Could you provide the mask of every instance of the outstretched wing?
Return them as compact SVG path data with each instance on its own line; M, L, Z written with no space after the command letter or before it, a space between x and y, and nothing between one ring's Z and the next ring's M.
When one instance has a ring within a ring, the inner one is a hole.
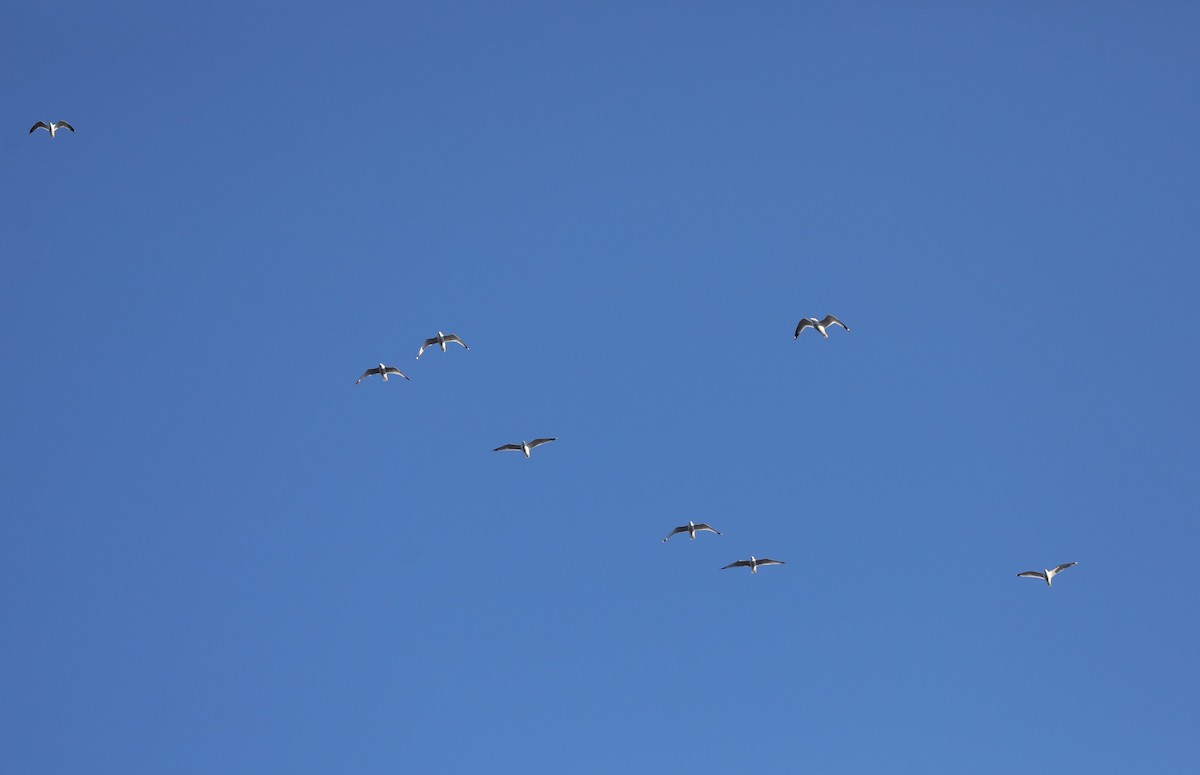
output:
M369 376L375 375L381 373L379 367L375 367L366 370L358 379L355 383L355 385L359 384L362 381Z
M726 569L734 567L745 567L751 565L750 561L746 560L740 560L723 567L720 569Z
M709 525L705 523L699 523L695 525L695 529L699 531L703 530L713 532L718 535L721 535L721 533Z
M388 374L394 374L398 375L407 380L412 381L404 373L397 368L389 366L385 371Z
M49 131L50 127L44 122L40 121L34 124L29 131L29 133L33 133L35 131L39 128L43 128Z
M681 532L685 532L689 529L687 525L677 527L668 534L662 541L665 542L671 537L676 534Z
M506 450L523 451L522 445L516 444L507 444L496 448L492 451L501 451Z
M555 438L540 438L530 441L528 445L531 449L540 445L547 443L552 442L557 440L556 436Z
M1027 571L1020 573L1016 574L1017 577L1023 577L1036 578L1045 581L1045 574L1040 571Z
M762 565L787 564L783 561L779 561L771 559L758 559L756 564L761 566Z
M56 122L57 127L62 128L66 128L74 133L75 131L73 127L69 123L59 120L61 121Z
M455 342L461 345L468 350L470 349L468 345L464 342L455 334L451 334L444 337L446 342Z
M798 324L795 330L794 339L798 337L803 330L807 327L813 327L814 323L808 318L802 318Z
M1065 570L1078 564L1077 562L1071 562L1069 563L1061 564L1053 569L1052 573L1056 574L1061 572Z
M841 321L832 314L828 314L821 322L822 326L828 327L832 324L838 325L849 331L850 329Z
M419 350L418 354L415 358L419 359L423 353L425 349L431 345L437 344L437 338L431 338L426 340L425 340Z

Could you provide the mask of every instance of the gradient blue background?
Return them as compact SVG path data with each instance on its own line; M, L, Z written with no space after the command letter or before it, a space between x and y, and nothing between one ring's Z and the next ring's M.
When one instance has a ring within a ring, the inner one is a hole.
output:
M1199 8L1190 3L725 3L20 3L0 14L4 95L0 136L3 516L0 522L0 769L7 773L780 772L850 773L1197 772L1197 364L1194 333L1200 193ZM791 339L798 318L830 311L854 329ZM412 358L437 329L458 332L473 348ZM352 382L378 360L399 365L413 380ZM541 435L561 438L527 459L492 447ZM687 519L708 520L725 535L659 539ZM753 553L788 561L757 574L718 568ZM1077 560L1051 589L1013 574ZM68 119L78 133L25 135L33 121Z

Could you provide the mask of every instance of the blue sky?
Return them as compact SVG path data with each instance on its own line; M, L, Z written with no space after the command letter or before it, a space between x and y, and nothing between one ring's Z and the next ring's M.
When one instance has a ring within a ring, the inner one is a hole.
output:
M0 138L4 441L0 566L0 714L7 770L25 773L692 772L949 773L1195 771L1196 671L1197 364L1192 333L1200 188L1197 9L1182 3L803 4L63 4L15 3L0 25L6 87ZM853 329L791 338L798 319L831 312ZM453 330L472 346L413 359L422 339ZM659 539L687 519L712 522L724 535ZM413 380L352 382L378 361L400 366ZM560 437L528 459L492 447L538 436ZM1079 561L1049 589L1014 573ZM787 561L756 574L719 567L753 554ZM25 135L33 122L61 119L78 133Z

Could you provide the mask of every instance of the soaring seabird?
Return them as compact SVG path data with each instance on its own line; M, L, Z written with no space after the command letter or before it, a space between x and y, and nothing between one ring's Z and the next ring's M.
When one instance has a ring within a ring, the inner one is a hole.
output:
M689 520L688 524L677 527L661 541L665 542L674 535L681 532L688 532L692 541L695 539L695 536L698 531L708 531L713 532L718 535L722 534L706 523L701 523L697 524Z
M419 350L417 357L419 359L427 347L434 345L440 345L442 351L446 352L446 342L456 342L468 350L471 349L456 334L444 334L439 330L437 336L426 340Z
M522 451L526 458L530 458L530 452L534 447L557 440L556 436L555 438L539 438L529 442L523 441L517 444L507 444L496 448L492 451L502 451L507 450L518 451Z
M823 319L819 320L816 318L804 318L800 320L795 330L794 339L798 337L803 330L807 327L811 327L815 329L826 338L828 338L825 328L833 324L839 325L849 332L851 330L841 321L831 314L827 314Z
M354 385L357 385L369 376L379 374L386 383L389 374L395 374L400 376L407 380L412 381L406 375L397 368L393 366L385 366L382 362L376 367L368 369L360 376Z
M1059 573L1069 568L1078 564L1077 562L1068 562L1070 563L1061 564L1050 570L1036 571L1028 571L1016 574L1019 577L1039 578L1045 581L1049 587L1052 585L1052 579Z
M30 135L39 128L47 130L53 139L57 130L64 127L74 133L75 131L71 125L65 121L60 121L48 123L40 121L35 124L29 131Z
M758 566L777 564L785 564L784 562L771 559L758 559L752 556L747 560L736 561L720 569L745 566L750 568L752 574L756 574Z

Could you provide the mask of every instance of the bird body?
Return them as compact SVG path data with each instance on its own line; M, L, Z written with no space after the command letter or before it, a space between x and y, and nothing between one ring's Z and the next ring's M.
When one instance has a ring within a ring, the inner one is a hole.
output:
M1059 573L1078 564L1077 562L1071 562L1056 566L1054 569L1049 569L1041 571L1028 571L1017 574L1018 577L1040 578L1046 582L1048 587L1052 585L1052 579Z
M384 382L388 381L388 374L396 374L407 380L412 381L407 376L396 367L388 366L380 362L377 367L367 369L358 379L355 384L356 385L360 383L369 376L379 374Z
M57 130L64 127L74 133L75 131L71 125L65 121L59 121L47 123L40 121L35 124L29 131L30 135L39 128L44 129L49 132L51 138L54 138Z
M823 319L811 318L802 318L795 329L794 338L797 338L806 327L811 327L818 331L824 338L829 338L826 332L826 328L833 324L839 325L849 332L850 330L844 323L831 314L827 314Z
M690 520L688 524L677 527L662 540L664 542L668 541L671 537L680 532L688 532L691 540L695 540L696 533L700 531L708 531L713 532L718 535L722 534L704 522L697 524Z
M752 574L757 574L757 567L765 565L782 564L787 564L784 562L771 559L759 559L752 556L747 560L736 561L720 569L726 569L734 567L749 567Z
M530 458L530 451L537 446L557 440L556 436L555 438L540 438L527 442L523 441L518 444L507 444L496 448L492 451L503 451L507 450L518 451L522 451L527 459Z
M447 349L446 342L454 342L459 344L467 350L471 349L457 335L453 334L444 334L439 330L437 336L427 339L420 348L417 357L419 359L427 347L434 345L438 345L444 353Z

